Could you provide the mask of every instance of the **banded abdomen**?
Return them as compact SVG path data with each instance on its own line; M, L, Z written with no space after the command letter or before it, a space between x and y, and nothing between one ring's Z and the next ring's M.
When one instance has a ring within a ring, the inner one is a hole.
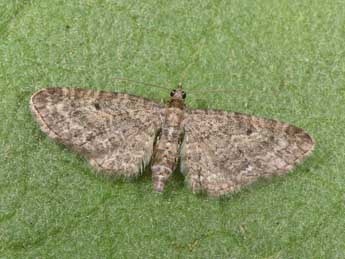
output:
M161 132L158 140L154 148L154 157L153 162L151 167L153 180L154 189L159 192L163 191L166 182L169 177L176 168L178 160L183 131L182 124L184 110L180 108L171 107L166 109L165 120L163 124Z

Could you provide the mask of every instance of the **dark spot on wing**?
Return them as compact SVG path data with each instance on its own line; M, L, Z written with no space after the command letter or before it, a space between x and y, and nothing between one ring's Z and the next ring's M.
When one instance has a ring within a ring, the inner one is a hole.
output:
M99 103L95 103L94 106L96 109L96 110L100 110L101 107L100 107Z

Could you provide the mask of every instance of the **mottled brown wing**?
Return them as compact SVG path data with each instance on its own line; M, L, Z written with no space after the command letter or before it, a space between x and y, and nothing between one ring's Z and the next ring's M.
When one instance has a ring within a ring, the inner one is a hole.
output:
M213 196L220 196L238 190L243 186L247 185L261 177L268 177L274 175L280 175L288 172L298 163L311 153L314 147L314 141L304 130L288 124L275 121L237 113L230 113L222 111L202 110L193 110L186 114L185 131L185 137L181 153L181 171L186 174L187 181L194 192L204 191Z
M161 125L161 117L163 110L161 105L147 99L126 94L73 88L48 88L39 91L32 95L30 105L32 113L39 123L42 130L50 137L80 153L87 158L92 166L98 170L106 172L106 174L111 175L136 176L150 160L153 150L153 146L156 134Z

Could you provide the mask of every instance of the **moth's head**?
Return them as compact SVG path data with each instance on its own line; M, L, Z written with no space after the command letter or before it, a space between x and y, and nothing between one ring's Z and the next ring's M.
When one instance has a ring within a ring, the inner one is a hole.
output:
M182 87L182 83L179 83L177 87L177 89L172 90L170 94L172 100L184 100L186 98L186 94L183 90Z

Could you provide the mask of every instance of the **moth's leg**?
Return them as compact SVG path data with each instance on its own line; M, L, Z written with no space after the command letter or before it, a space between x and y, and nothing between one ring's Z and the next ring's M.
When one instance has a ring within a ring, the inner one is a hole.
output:
M157 154L159 140L160 140L162 132L162 128L159 128L157 131L153 145L153 151L151 161L151 167Z
M185 145L187 136L186 135L184 127L183 130L181 134L179 150L179 155L180 167L180 171L185 177L187 172L187 170L185 165L185 161L186 157L185 158L186 153L186 149Z
M161 123L163 126L164 120L164 114L161 113L160 116Z

